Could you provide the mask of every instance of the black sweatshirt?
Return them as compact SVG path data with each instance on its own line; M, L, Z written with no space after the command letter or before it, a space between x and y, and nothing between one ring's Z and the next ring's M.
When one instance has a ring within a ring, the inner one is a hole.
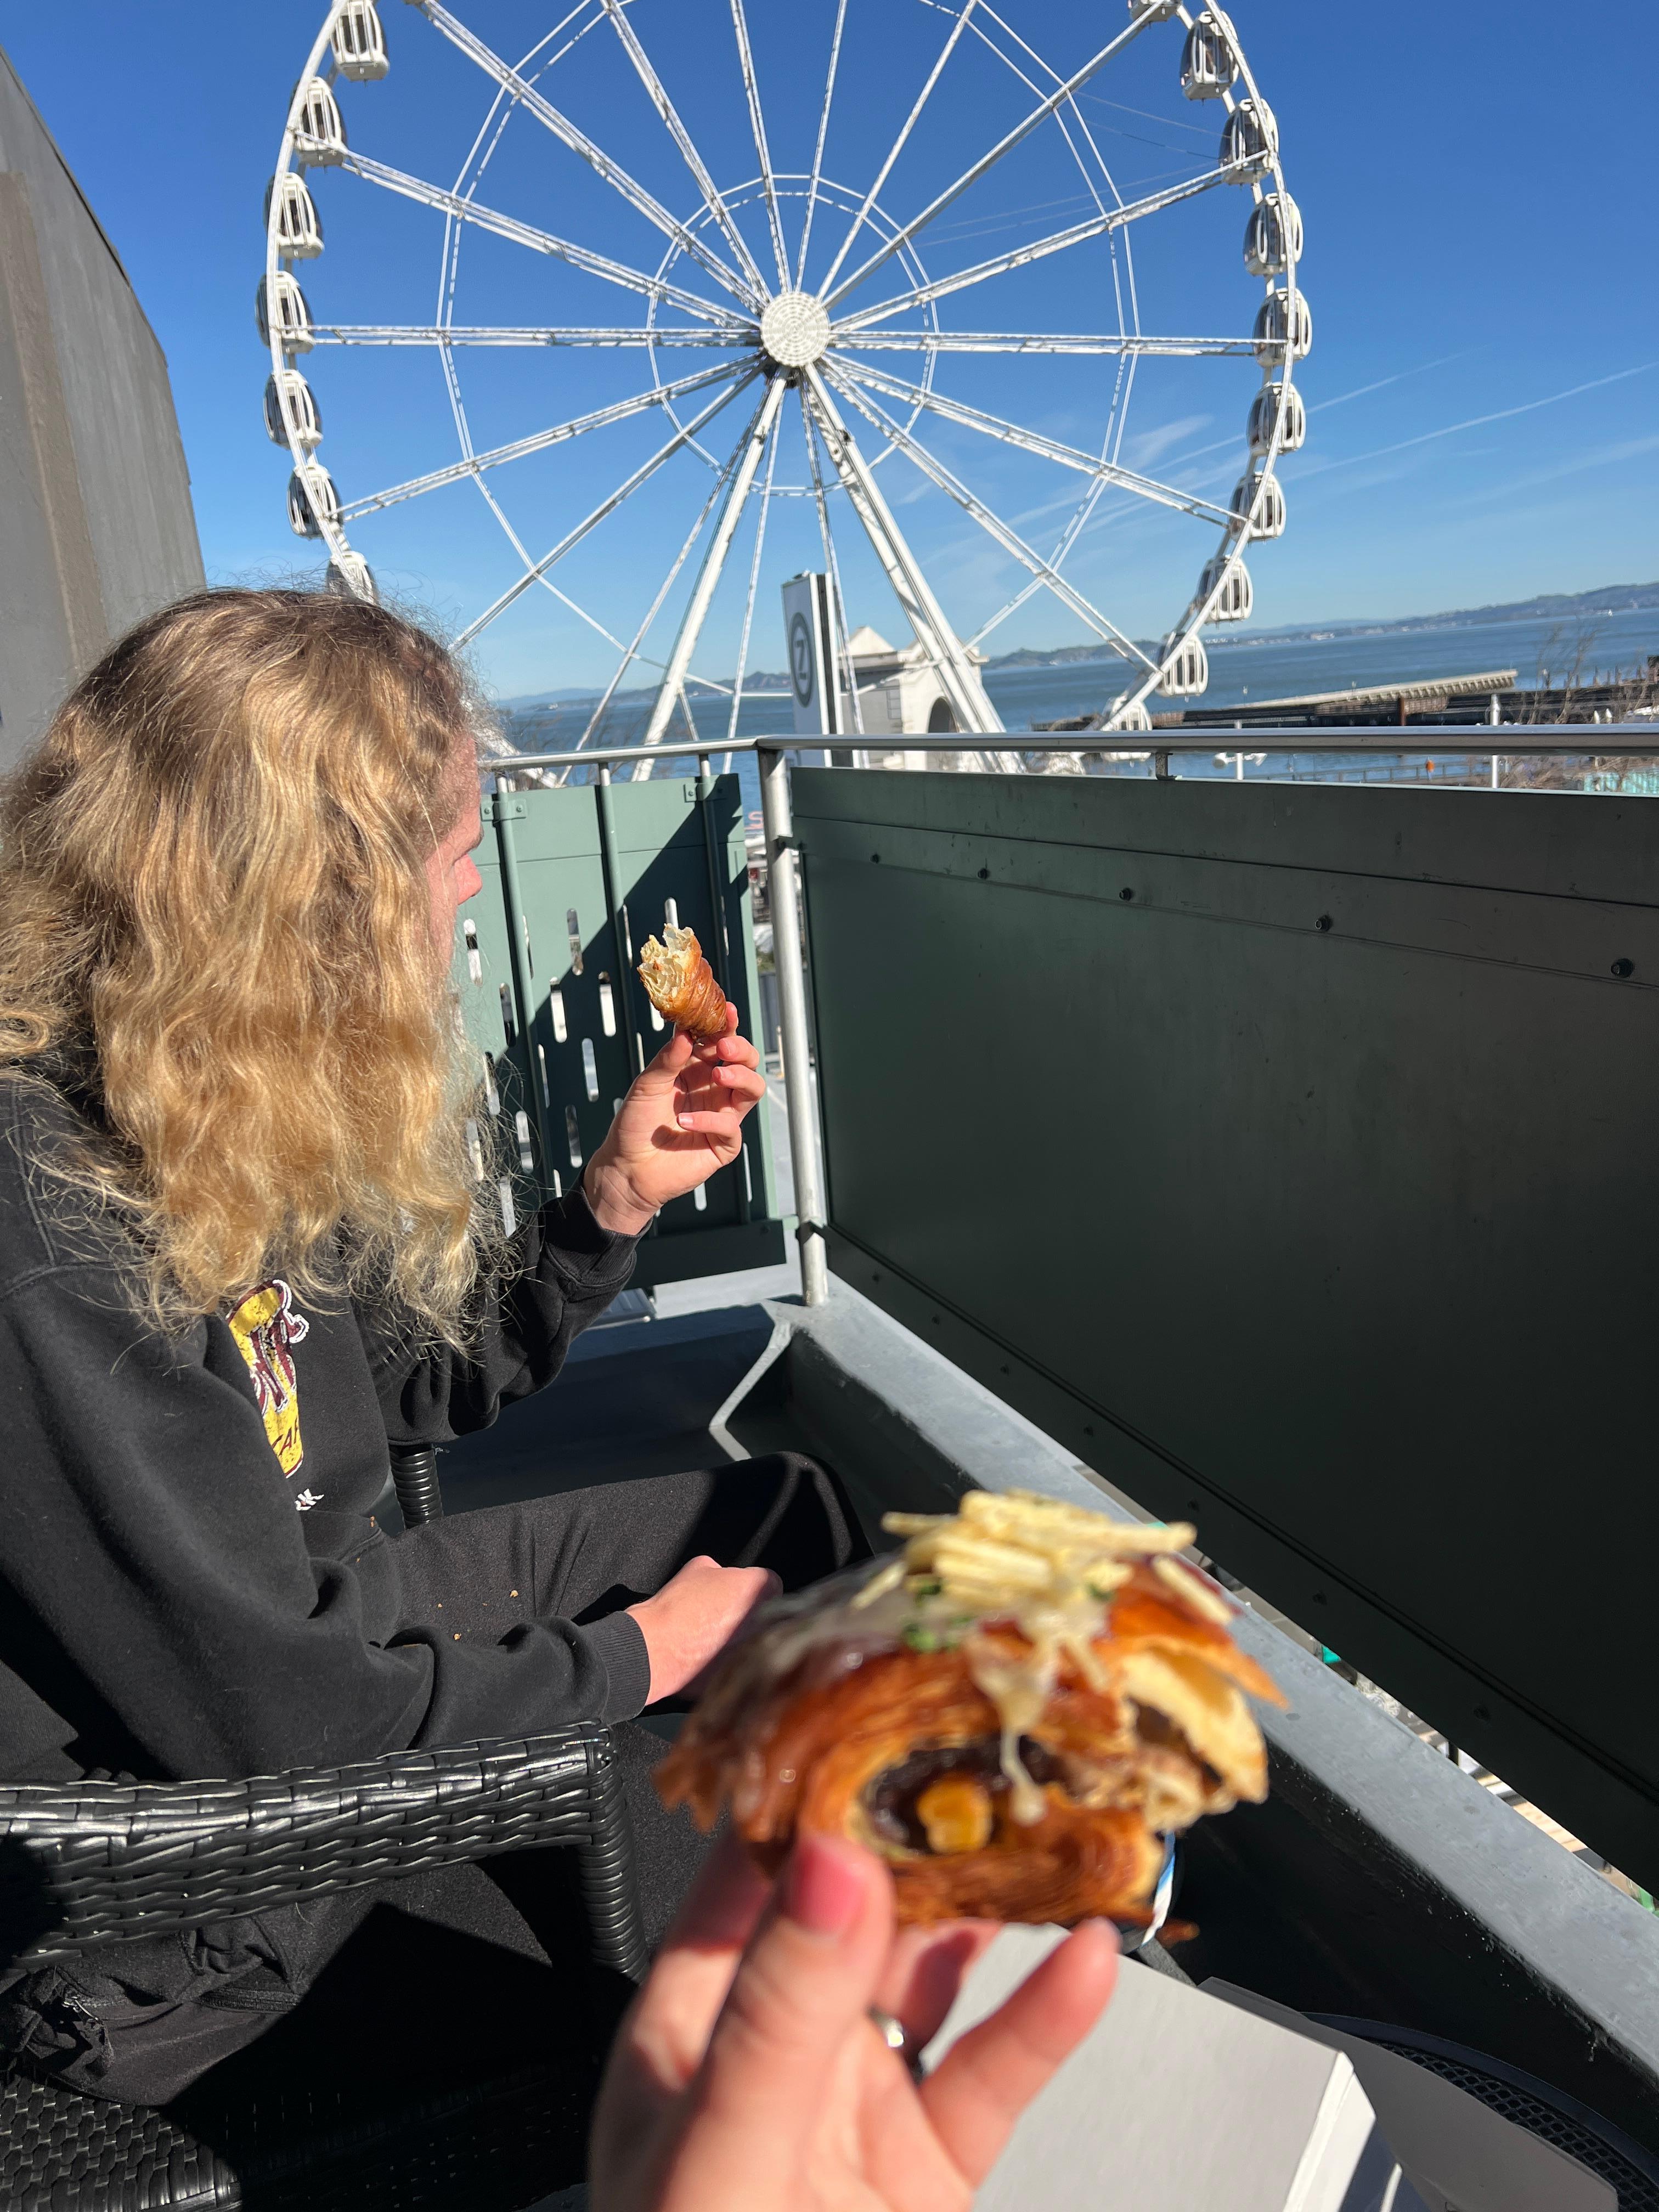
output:
M345 1299L300 1304L281 1280L255 1287L234 1312L165 1339L141 1324L121 1294L112 1225L94 1225L37 1163L45 1146L85 1126L57 1095L0 1080L0 1778L52 1781L104 1769L148 1778L231 1778L366 1759L395 1748L540 1731L580 1718L625 1719L646 1702L649 1665L638 1626L623 1612L588 1626L528 1619L495 1644L456 1641L402 1613L395 1542L370 1517L388 1480L387 1440L436 1443L493 1422L500 1406L551 1381L574 1337L628 1282L635 1243L600 1230L579 1193L544 1210L520 1234L523 1273L488 1308L471 1355L414 1351L407 1328Z

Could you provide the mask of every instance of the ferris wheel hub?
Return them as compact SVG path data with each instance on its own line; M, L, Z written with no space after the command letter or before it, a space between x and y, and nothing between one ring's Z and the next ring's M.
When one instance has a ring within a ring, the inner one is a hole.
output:
M819 299L804 290L793 289L781 292L769 301L763 313L760 326L761 342L767 355L781 368L799 370L814 364L828 348L831 327L828 312Z

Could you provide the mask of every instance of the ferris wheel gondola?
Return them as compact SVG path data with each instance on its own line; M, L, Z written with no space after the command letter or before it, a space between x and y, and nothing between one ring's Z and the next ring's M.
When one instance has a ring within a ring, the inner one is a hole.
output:
M1103 726L1143 728L1150 698L1196 696L1208 681L1204 625L1245 619L1254 596L1243 551L1285 528L1277 461L1306 438L1306 413L1292 377L1311 342L1311 318L1297 283L1303 221L1284 184L1277 126L1227 15L1176 0L1131 0L1117 29L1082 61L1055 65L986 0L914 0L941 25L941 40L888 149L859 185L831 175L825 149L854 30L879 38L899 0L822 0L828 62L798 167L780 166L786 118L768 110L751 33L757 0L672 0L681 32L695 10L728 44L750 140L742 164L717 178L652 51L671 21L648 0L578 0L515 62L439 0L406 0L410 26L480 82L484 123L448 185L368 153L393 60L377 0L333 0L299 76L267 204L267 255L257 316L271 361L264 426L290 453L289 522L325 549L335 587L371 592L370 540L382 516L454 484L482 494L510 553L501 585L457 630L469 644L534 592L547 592L620 656L589 731L629 676L655 687L642 735L653 745L693 719L689 694L724 696L736 732L772 509L793 498L816 520L832 603L836 661L856 722L861 694L849 647L844 574L853 541L864 544L909 624L957 730L995 738L1004 732L982 676L981 641L1042 592L1119 664ZM391 348L434 352L460 447L456 460L365 490L322 460L322 412L312 387L320 348L332 380ZM1249 195L1243 264L1264 287L1248 335L1194 337L1147 329L1135 289L1133 241L1218 188ZM1255 362L1262 380L1249 407L1246 470L1224 503L1188 470L1182 481L1133 465L1125 428L1138 373L1155 361ZM1214 154L1174 180L1121 190L1099 149L1098 84L1138 40L1179 32L1170 77L1188 100L1222 108ZM439 312L430 322L360 323L328 289L325 230L310 173L327 173L331 223L363 226L381 194L428 209L441 221ZM1158 646L1139 643L1085 585L1083 555L1110 515L1146 507L1209 534L1198 586ZM475 442L464 382L484 349L543 348L554 372L576 352L645 356L648 382L493 445ZM503 489L514 465L623 422L657 420L661 441L540 552ZM533 127L661 242L657 258L626 253L594 219L591 190L568 235L539 207L496 207L483 189L509 125ZM617 304L609 322L465 321L463 243L483 234L602 289ZM1010 585L986 613L929 571L900 524L904 469L985 538ZM1064 216L1035 237L962 255L974 227L957 216L1036 145L1049 146L1077 188ZM901 213L894 171L943 112L938 87L970 56L1015 90L1016 119L973 150L957 106L931 173L946 180ZM630 565L636 607L597 609L582 592L580 563L611 518L644 506L687 460L706 472L686 501L683 538L653 522ZM599 52L643 92L690 201L676 209L652 161L602 143L606 108L580 102ZM1028 271L1064 257L1108 273L1113 326L1075 331L1034 322ZM747 572L736 679L721 684L695 667L712 605ZM1084 436L1058 434L1042 362L1098 364ZM1060 489L1009 511L996 459L1041 469ZM966 363L1018 362L994 410L960 380ZM311 262L315 307L294 272ZM741 529L753 525L750 558L735 557ZM1010 314L977 309L1006 294Z

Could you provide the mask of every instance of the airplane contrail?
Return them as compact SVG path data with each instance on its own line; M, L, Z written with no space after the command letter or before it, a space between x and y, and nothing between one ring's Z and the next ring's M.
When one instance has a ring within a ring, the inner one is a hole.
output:
M1429 371L1465 356L1468 349L1409 368L1344 393L1311 404L1306 411L1311 414L1370 393L1412 376Z
M1423 374L1464 356L1468 349L1409 368L1353 390L1310 404L1307 410L1310 415L1376 391L1414 375ZM1182 465L1219 451L1237 451L1240 441L1236 434L1172 456L1173 463ZM1310 472L1298 470L1298 475Z
M1297 480L1300 483L1329 471L1390 455L1469 428L1512 418L1659 368L1659 361L1650 361L1528 402L1464 420L1379 448L1298 469Z

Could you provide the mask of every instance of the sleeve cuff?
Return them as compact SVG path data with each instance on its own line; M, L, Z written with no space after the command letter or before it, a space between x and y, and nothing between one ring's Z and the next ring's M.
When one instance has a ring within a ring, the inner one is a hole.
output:
M605 1668L608 1685L600 1718L608 1723L634 1719L643 1709L650 1693L650 1662L645 1639L636 1620L627 1611L620 1611L587 1626L584 1632L590 1650Z
M556 1253L568 1272L589 1278L623 1277L631 1273L639 1238L605 1230L597 1222L580 1183L562 1197L544 1206L538 1217L542 1249Z

